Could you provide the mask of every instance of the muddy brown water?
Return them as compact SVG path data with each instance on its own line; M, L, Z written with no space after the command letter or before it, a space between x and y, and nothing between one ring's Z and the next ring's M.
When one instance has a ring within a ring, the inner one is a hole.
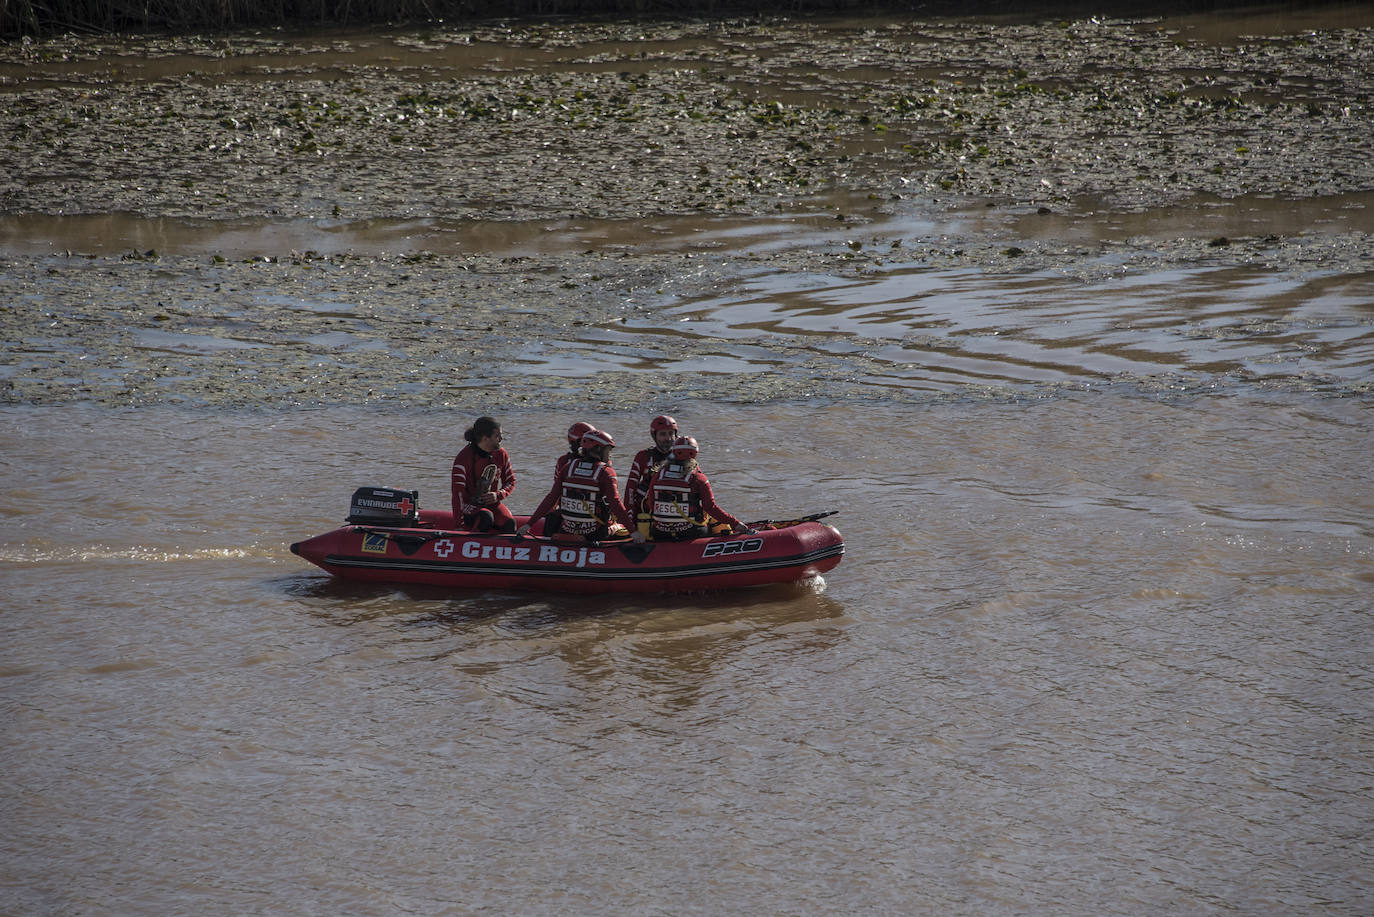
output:
M1360 913L1368 908L1370 599L1374 585L1368 401L1298 396L1157 398L1093 393L1020 403L959 402L898 409L871 406L674 404L679 420L700 436L721 502L749 519L836 508L849 553L822 585L653 600L351 586L330 580L287 552L288 542L338 524L353 484L403 484L440 506L460 418L453 412L334 408L266 414L166 408L3 408L5 639L6 899L14 912L685 913ZM523 508L540 495L567 412L507 412ZM645 414L591 415L631 444Z
M832 189L759 212L607 217L550 210L493 222L446 213L198 218L173 210L65 212L11 206L0 217L0 514L1 760L0 910L7 913L694 914L1368 914L1374 906L1374 733L1369 718L1374 567L1374 269L1368 189L1286 194L1091 196L1048 202L934 195L893 200L892 187ZM441 506L462 429L480 412L502 417L517 473L516 510L538 503L567 424L585 417L615 434L622 471L653 414L667 410L698 438L720 502L747 520L837 509L848 554L822 582L734 593L623 599L346 585L289 554L288 543L337 525L355 485L418 488L423 506ZM441 52L482 70L496 51L427 37L387 44L417 55L388 62L366 36L318 38L350 67L420 66ZM513 69L613 65L618 46L602 32L508 51ZM1138 25L1255 50L1257 34L1293 35L1293 20L1255 15ZM1346 12L1310 21L1318 46L1361 46ZM296 65L289 55L249 65L255 82ZM997 43L1025 41L1019 25L982 25ZM663 39L668 64L702 43ZM754 32L711 48L773 47Z

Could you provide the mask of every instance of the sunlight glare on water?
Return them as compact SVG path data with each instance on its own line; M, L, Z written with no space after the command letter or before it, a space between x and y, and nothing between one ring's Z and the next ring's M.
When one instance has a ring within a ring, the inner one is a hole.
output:
M615 363L620 370L663 371L665 359L646 359L639 349L618 355L612 347L642 348L658 339L670 368L673 338L699 340L711 349L689 368L706 373L775 372L817 357L854 360L870 383L956 393L969 383L1031 386L1091 383L1172 373L1239 374L1250 380L1315 376L1338 385L1366 380L1374 361L1374 274L1292 277L1241 268L1192 268L1157 271L1092 280L1051 272L990 275L982 269L942 270L900 265L856 276L762 272L716 292L628 321L621 330L588 329L572 350L550 354L536 346L522 355L521 370L540 375L589 375Z

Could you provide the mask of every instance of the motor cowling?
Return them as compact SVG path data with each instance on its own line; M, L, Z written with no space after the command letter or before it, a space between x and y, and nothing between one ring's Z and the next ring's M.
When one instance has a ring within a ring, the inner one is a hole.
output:
M419 504L418 491L379 487L360 487L353 493L346 522L353 524L398 527L414 527L418 524Z

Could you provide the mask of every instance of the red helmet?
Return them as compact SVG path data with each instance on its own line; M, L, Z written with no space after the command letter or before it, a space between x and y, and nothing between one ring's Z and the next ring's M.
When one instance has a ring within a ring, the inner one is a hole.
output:
M665 430L669 430L675 433L679 430L676 421L671 416L665 415L659 415L652 420L650 427L651 434L655 434L660 431Z
M580 421L575 423L568 429L567 436L570 446L578 446L584 435L595 430L591 424Z
M674 458L684 461L694 457L699 453L698 442L694 437L688 436L684 436L676 439L672 448L672 454Z
M604 431L593 429L583 435L581 439L581 446L584 450L596 447L606 447L613 448L615 444L611 435Z

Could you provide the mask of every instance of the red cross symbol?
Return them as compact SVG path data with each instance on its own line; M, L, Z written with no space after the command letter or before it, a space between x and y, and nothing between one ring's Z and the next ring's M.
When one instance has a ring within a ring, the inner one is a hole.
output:
M407 497L402 499L398 505L398 509L405 515L409 515L414 506L411 500Z

